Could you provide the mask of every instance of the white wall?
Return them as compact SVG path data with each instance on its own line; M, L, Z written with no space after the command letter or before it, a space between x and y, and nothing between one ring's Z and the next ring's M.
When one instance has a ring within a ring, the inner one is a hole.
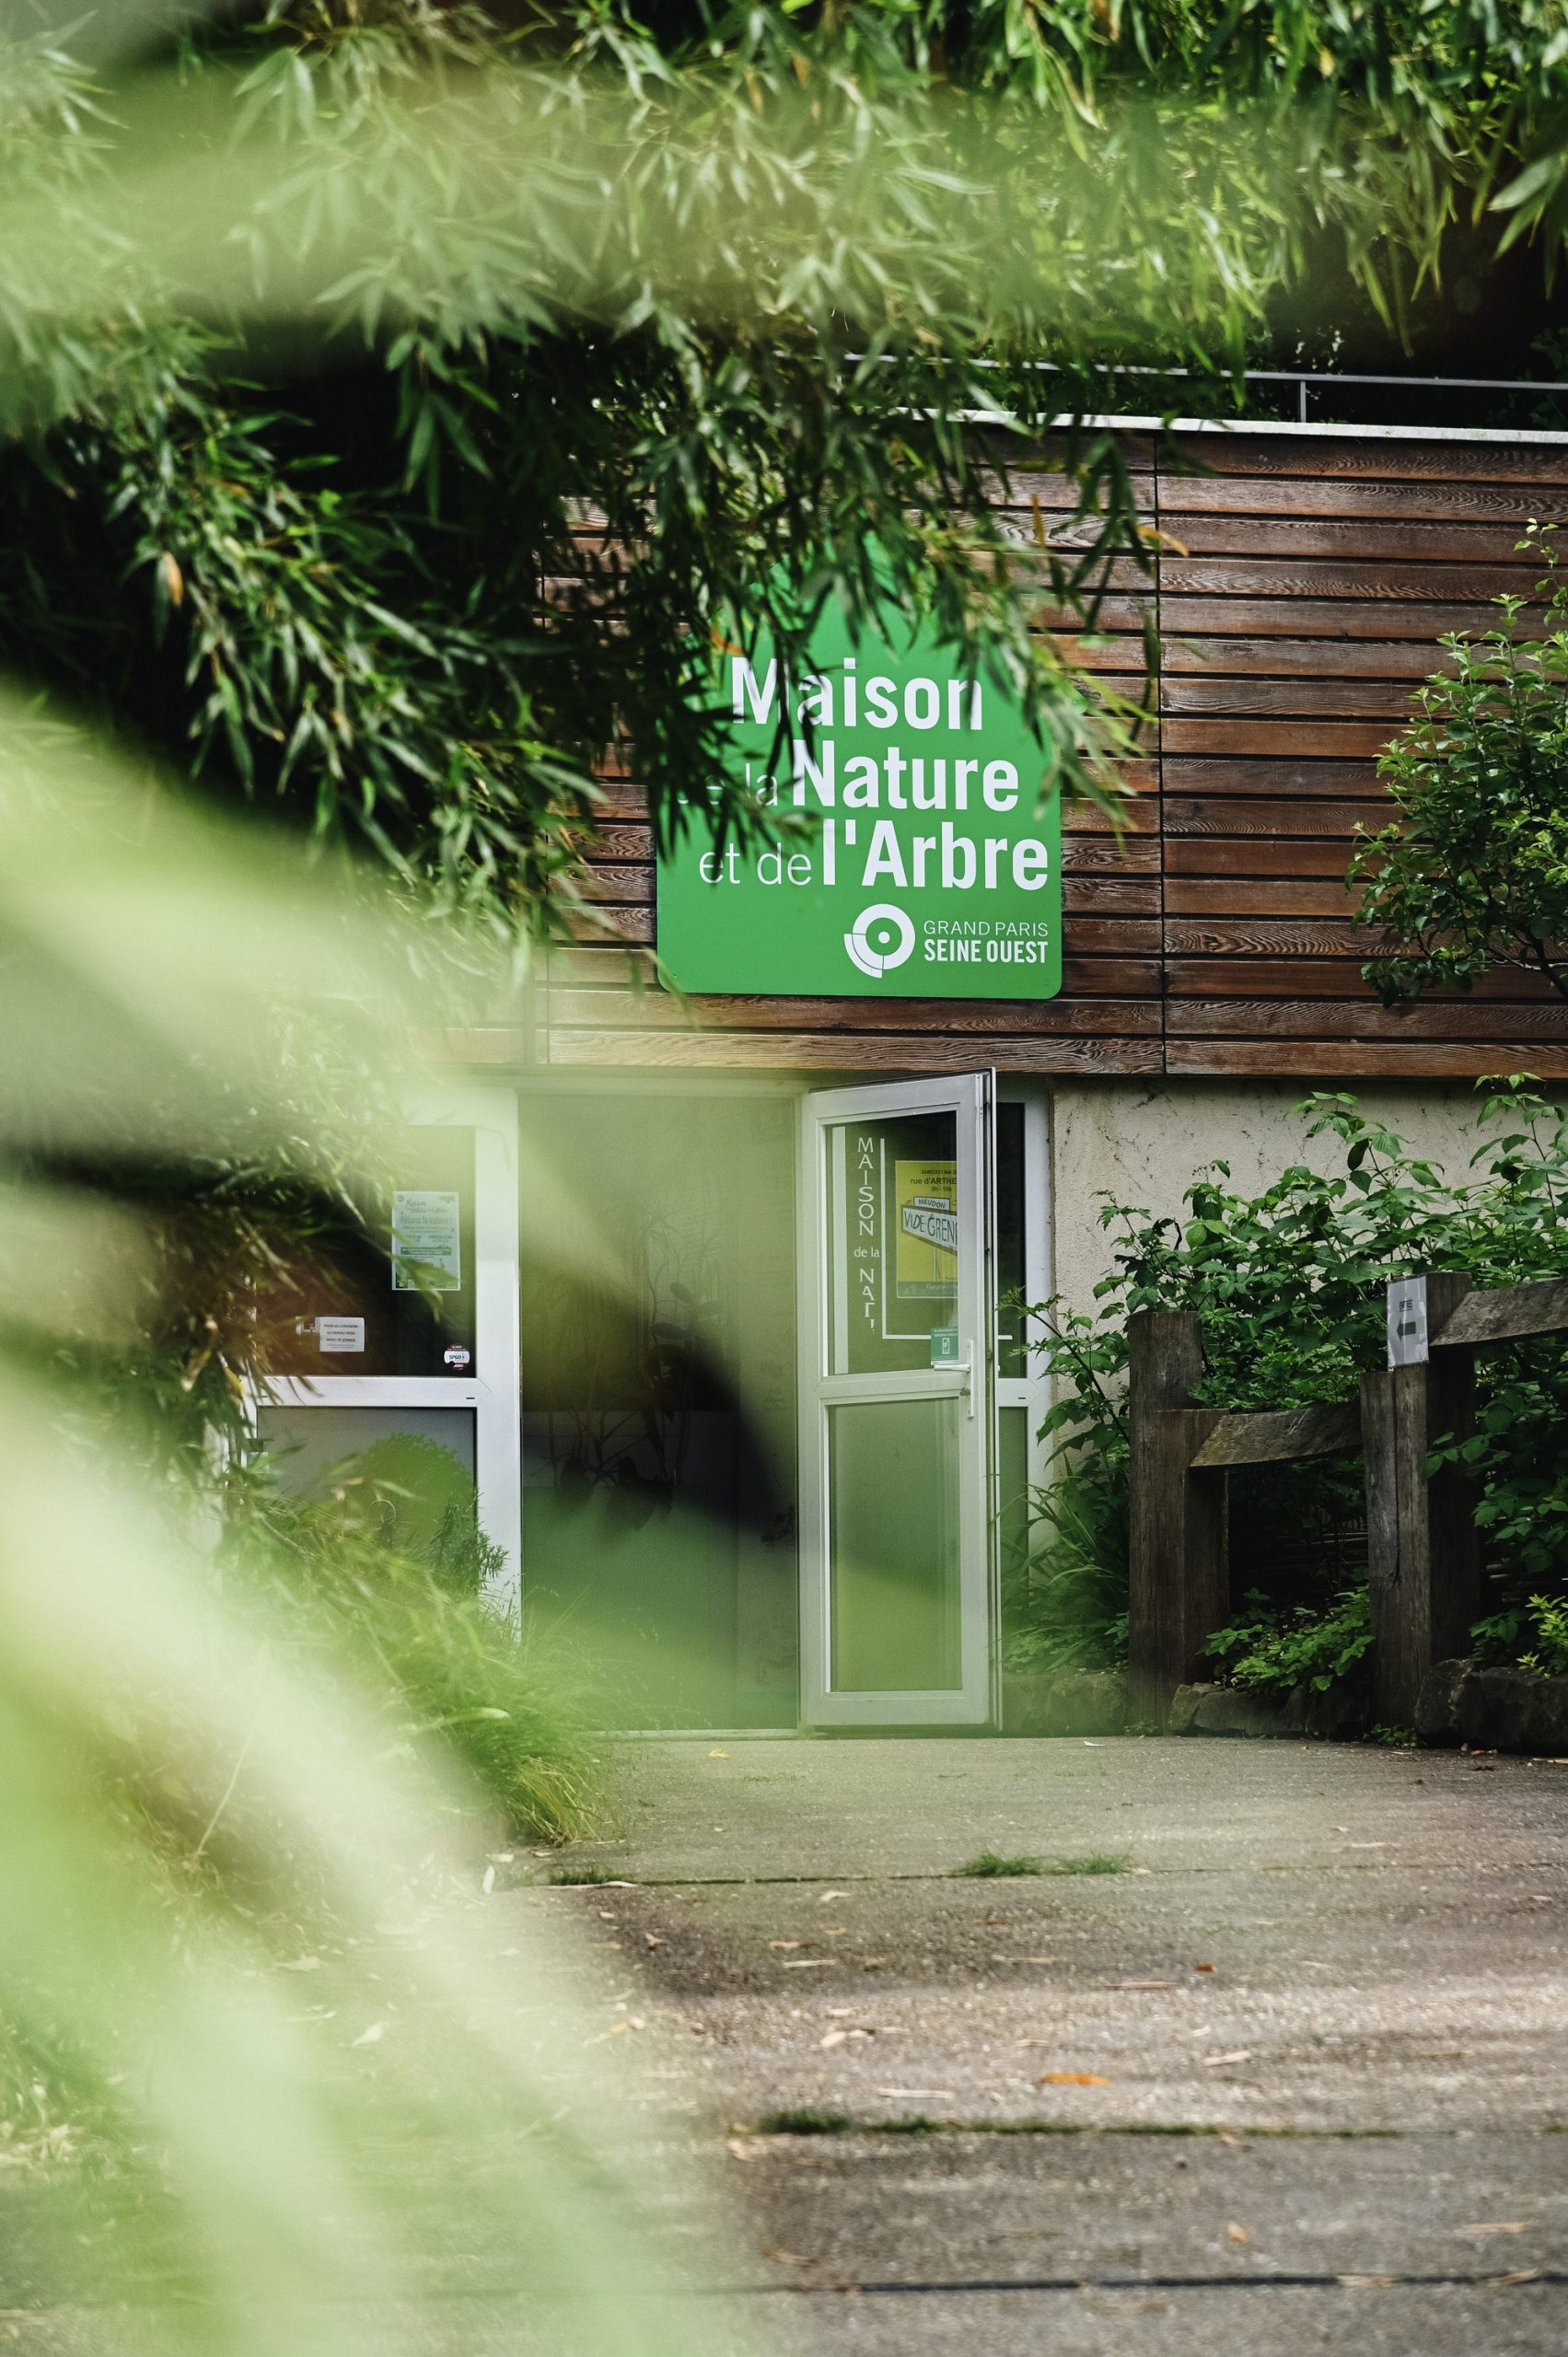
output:
M1306 1145L1307 1120L1295 1111L1309 1090L1297 1081L1108 1080L1101 1082L1062 1082L1051 1091L1055 1286L1075 1307L1093 1308L1093 1286L1111 1267L1112 1237L1099 1225L1100 1191L1162 1214L1180 1215L1184 1190L1205 1162L1226 1160L1237 1190L1258 1192L1295 1161L1326 1171L1342 1167L1342 1148L1331 1135ZM1400 1132L1409 1147L1439 1165L1450 1178L1461 1178L1481 1138L1476 1128L1482 1093L1469 1084L1374 1082L1344 1084L1366 1115Z

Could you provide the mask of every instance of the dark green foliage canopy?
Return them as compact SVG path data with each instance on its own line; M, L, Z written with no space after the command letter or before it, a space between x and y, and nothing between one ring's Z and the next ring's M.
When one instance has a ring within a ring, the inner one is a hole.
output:
M40 41L0 53L0 389L13 439L0 472L0 656L19 674L79 702L215 794L250 795L325 842L366 846L418 893L507 933L556 909L612 753L646 784L660 831L682 823L679 795L716 783L714 632L770 630L789 662L827 598L864 619L886 586L1028 703L1055 777L1093 791L1120 719L1079 690L1052 640L1028 628L1042 597L1090 612L1111 560L1147 562L1116 436L1083 422L1108 405L1105 367L1133 363L1187 374L1148 382L1141 405L1222 401L1276 296L1325 245L1395 326L1461 215L1560 238L1560 118L1568 100L1568 17L1559 0L1328 1L873 0L633 11L615 0L494 12L417 0L275 0L258 26L224 19L105 87ZM1033 426L1062 413L1077 519L1020 546L991 505L1012 441L983 424L989 411ZM725 829L760 823L727 788L714 813Z

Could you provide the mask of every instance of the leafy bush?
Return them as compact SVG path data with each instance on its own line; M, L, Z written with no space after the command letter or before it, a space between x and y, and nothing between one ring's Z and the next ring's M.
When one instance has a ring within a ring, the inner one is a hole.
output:
M1301 1605L1283 1615L1255 1590L1246 1598L1250 1612L1214 1636L1207 1650L1235 1685L1248 1689L1283 1693L1303 1684L1321 1692L1353 1673L1371 1648L1372 1637L1369 1592L1363 1587L1342 1591L1329 1610L1318 1614Z
M1198 1312L1207 1364L1200 1398L1225 1409L1287 1408L1354 1399L1360 1372L1385 1363L1385 1282L1419 1270L1458 1269L1485 1287L1568 1272L1568 1118L1519 1082L1487 1085L1469 1176L1450 1181L1343 1095L1316 1095L1303 1105L1307 1141L1331 1136L1342 1150L1340 1168L1324 1174L1295 1163L1255 1197L1230 1189L1225 1164L1212 1165L1188 1189L1184 1218L1162 1217L1107 1200L1100 1218L1117 1235L1111 1271L1099 1284L1092 1316L1055 1300L1030 1312L1035 1349L1057 1386L1043 1432L1051 1444L1054 1480L1034 1497L1031 1550L1009 1579L1010 1662L1091 1666L1114 1660L1125 1628L1128 1441L1124 1408L1128 1317L1144 1307ZM1494 1646L1528 1632L1526 1596L1568 1592L1568 1370L1560 1344L1548 1339L1508 1345L1481 1356L1477 1430L1460 1452L1480 1482L1479 1519L1489 1541L1500 1613L1485 1624ZM1293 1593L1277 1578L1223 1652L1232 1676L1270 1684L1285 1660L1312 1679L1343 1674L1363 1653L1345 1596L1346 1547L1324 1544L1318 1576L1297 1564ZM1262 1469L1233 1482L1233 1566L1243 1570L1248 1528L1260 1566L1311 1522L1340 1535L1360 1516L1360 1464Z
M1544 627L1528 637L1519 633L1524 598L1500 597L1501 626L1481 634L1446 637L1453 674L1434 678L1418 693L1416 714L1381 754L1378 768L1400 816L1357 847L1350 879L1365 888L1359 921L1384 936L1388 946L1365 970L1388 1001L1414 997L1428 987L1465 990L1500 962L1544 978L1568 997L1568 801L1562 784L1568 753L1568 586L1559 577L1553 528L1534 527L1518 547L1543 565Z

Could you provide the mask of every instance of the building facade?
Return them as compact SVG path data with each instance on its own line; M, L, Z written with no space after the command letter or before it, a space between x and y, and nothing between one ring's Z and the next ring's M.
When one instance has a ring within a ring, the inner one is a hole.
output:
M1293 1108L1309 1090L1346 1086L1440 1164L1469 1158L1476 1078L1505 1071L1568 1082L1568 1004L1520 972L1389 1009L1367 989L1346 869L1356 831L1388 820L1375 758L1443 656L1442 635L1492 627L1498 595L1534 596L1539 567L1517 552L1526 527L1568 510L1568 435L1284 427L1179 434L1161 457L1131 430L1140 505L1159 536L1155 573L1113 580L1085 667L1140 692L1149 622L1160 660L1125 833L1086 807L1063 814L1063 989L1053 999L669 995L646 965L657 940L652 842L634 779L609 778L610 812L588 886L618 930L557 951L530 993L464 1041L472 1091L437 1112L443 1178L404 1188L409 1219L451 1224L451 1317L329 1337L334 1304L267 1416L312 1461L399 1434L449 1452L477 1477L497 1593L521 1594L524 1626L575 1646L606 1723L629 1726L865 1728L998 1724L999 1562L1023 1538L1043 1389L1024 1344L1019 1306L1059 1291L1086 1306L1106 1262L1100 1194L1172 1211L1197 1168L1218 1156L1259 1184L1304 1153ZM1020 542L1072 505L1046 454L1011 477Z

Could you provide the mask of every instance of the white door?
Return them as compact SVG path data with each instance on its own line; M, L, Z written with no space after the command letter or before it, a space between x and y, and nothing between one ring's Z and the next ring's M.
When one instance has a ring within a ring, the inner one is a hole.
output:
M804 1101L800 1202L802 1718L815 1725L984 1725L993 1721L995 1318L994 1075L981 1074L811 1094Z

